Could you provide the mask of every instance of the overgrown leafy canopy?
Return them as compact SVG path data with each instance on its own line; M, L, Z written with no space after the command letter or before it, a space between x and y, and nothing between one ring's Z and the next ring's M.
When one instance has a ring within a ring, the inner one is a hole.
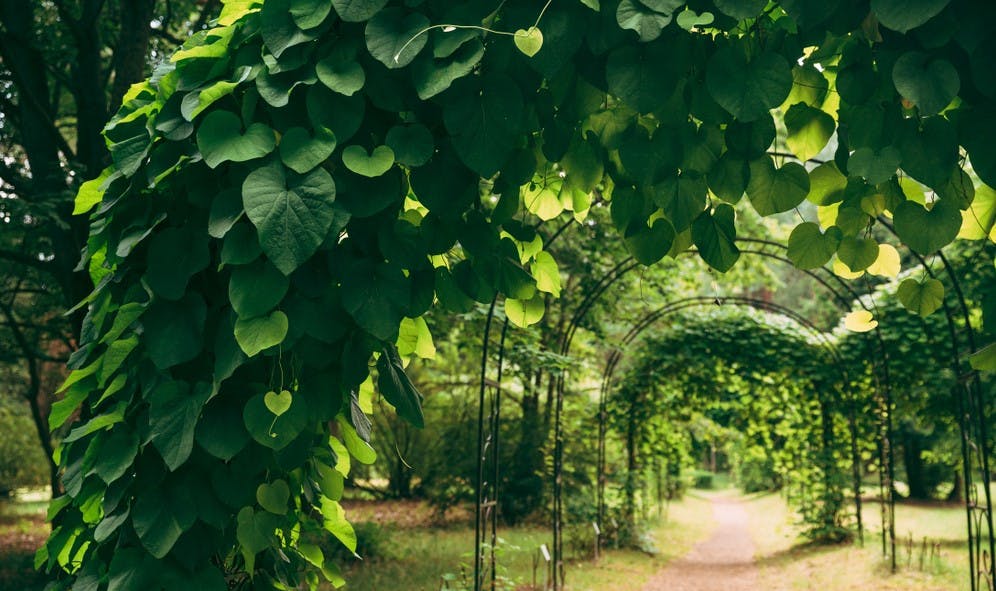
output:
M105 133L114 164L98 180L84 186L76 210L92 218L85 260L97 284L55 424L82 406L83 427L59 451L67 494L53 502L54 530L37 563L66 572L65 585L123 591L183 585L218 591L247 573L261 589L318 583L308 563L336 584L342 579L316 548L298 543L301 532L323 527L352 548L356 540L337 503L350 460L372 461L357 394L375 365L382 394L409 420L420 422L419 399L393 346L435 302L455 310L502 295L512 322L527 325L541 318L546 296L560 292L558 272L534 226L568 212L581 221L594 202L608 202L621 239L645 265L694 245L709 264L723 271L738 259L734 204L744 196L762 215L790 211L806 198L821 206L820 219L794 233L788 255L803 267L818 266L837 254L853 269L868 267L868 230L878 216L893 216L900 239L925 254L953 240L975 191L951 190L968 160L983 183L996 183L996 105L987 38L996 19L991 3L939 0L909 3L892 0L821 2L694 2L694 18L678 16L680 0L556 0L544 8L532 0L452 2L443 0L228 0L215 27L195 35L145 82L132 88ZM788 146L801 160L815 155L836 134L834 162L815 169L767 153L777 136L774 118L785 121ZM899 180L910 177L937 190L925 204L910 201ZM921 312L933 306L928 285L903 296Z

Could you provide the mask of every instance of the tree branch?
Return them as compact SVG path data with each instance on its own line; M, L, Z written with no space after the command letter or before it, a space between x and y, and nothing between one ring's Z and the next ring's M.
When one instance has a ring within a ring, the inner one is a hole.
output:
M206 0L202 6L199 16L192 29L192 32L196 32L205 29L220 5L220 0Z
M167 30L159 28L150 28L150 31L153 36L163 39L177 46L182 45L183 41L170 33Z

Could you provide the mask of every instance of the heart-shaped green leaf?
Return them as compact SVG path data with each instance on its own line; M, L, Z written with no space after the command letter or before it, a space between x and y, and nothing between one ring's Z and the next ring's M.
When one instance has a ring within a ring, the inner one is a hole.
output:
M334 51L331 55L319 61L315 67L316 76L321 83L331 90L350 97L364 87L366 76L361 64L355 60L355 54L348 53L343 51Z
M610 93L641 113L648 113L660 107L663 100L674 92L678 77L672 68L663 67L667 62L669 55L661 44L638 44L637 46L625 45L611 52L606 65L606 77ZM620 6L631 0L624 0Z
M365 31L365 41L370 54L388 68L401 68L411 63L426 44L429 38L425 31L430 24L429 19L420 13L406 14L405 10L399 7L392 7L379 12L367 23Z
M699 14L689 8L686 8L676 16L675 21L679 27L689 32L694 28L711 24L714 20L714 15L709 12L704 12Z
M317 166L330 157L336 145L335 135L329 130L323 127L316 127L314 137L305 129L301 127L292 127L280 139L279 152L281 159L286 166L297 173L304 174Z
M906 201L900 204L894 212L894 223L895 229L901 240L920 255L932 254L955 239L961 227L962 219L960 210L956 204L950 201L937 200L929 211L924 206L912 201Z
M284 414L291 407L293 400L291 392L283 388L279 393L273 391L269 391L264 394L264 403L273 415L278 417Z
M801 164L790 162L776 170L770 157L765 156L750 163L750 178L746 191L752 205L760 215L765 216L790 210L798 206L806 197L810 189L809 175Z
M705 179L693 173L689 173L666 179L653 187L653 200L664 212L676 232L681 232L689 228L694 220L701 214L706 205L708 189Z
M291 0L271 0L263 5L260 18L261 28L261 34L264 42L274 57L279 58L284 51L290 47L311 41L313 37L300 29L293 18L291 11Z
M504 302L504 307L507 319L514 325L522 328L526 328L537 323L542 319L545 312L545 299L543 295L539 294L528 300L519 300L510 298L506 298Z
M343 21L348 22L362 22L370 19L388 4L388 0L332 0L332 4L336 12Z
M709 172L707 178L709 189L721 199L730 203L737 203L742 198L747 186L749 174L748 162L729 153L724 153Z
M810 189L806 199L817 205L824 206L837 203L843 200L845 190L847 186L847 177L842 174L832 160L818 166L809 173L810 179Z
M378 146L370 153L360 146L356 145L350 145L343 150L342 159L345 166L354 173L371 178L383 175L394 165L395 159L393 150L385 145Z
M945 6L949 4L951 0L871 0L871 6L872 10L880 23L891 29L904 33L925 23L943 10Z
M901 153L894 147L888 146L878 151L866 147L856 150L850 157L847 164L848 170L851 175L863 177L869 184L876 185L886 181L894 176L901 162Z
M275 147L275 135L272 129L261 123L252 123L243 134L241 121L237 115L228 111L216 110L206 116L199 126L196 136L197 145L208 167L215 168L225 161L243 162L264 156L270 153Z
M939 280L932 278L926 278L922 282L912 278L906 278L897 289L897 295L900 301L906 309L923 317L929 316L943 305L945 289L943 285Z
M904 54L896 61L892 74L896 89L902 96L915 104L923 116L936 114L945 108L957 95L960 88L960 79L957 71L951 63L943 59L933 59L926 53L912 51Z
M287 174L284 167L277 162L254 171L247 176L242 187L243 201L247 215L259 232L259 242L266 255L281 272L288 275L307 260L324 241L335 216L332 205L335 201L336 187L330 175L323 168L316 168L305 175Z
M851 236L845 236L840 243L837 254L840 261L847 265L852 272L856 272L863 271L873 264L877 260L879 253L879 247L877 241L867 238L863 238Z
M996 371L996 343L991 343L982 349L972 354L969 358L970 363L973 368L980 371L992 372Z
M780 105L789 94L793 83L792 71L784 57L770 51L760 52L749 61L742 52L728 46L718 50L708 63L706 77L706 86L716 102L740 121L749 122L767 114L769 110Z
M234 269L229 282L228 294L233 308L240 318L250 318L268 313L272 310L282 301L288 290L290 282L288 277L283 274L269 261L261 259L252 264Z
M787 252L787 256L798 269L811 269L821 267L827 263L837 251L843 236L839 228L832 226L825 232L821 232L819 225L811 222L804 222L794 228L789 238Z
M252 357L264 350L282 343L286 336L288 329L288 320L286 314L279 310L273 312L269 315L246 319L241 318L236 321L234 332L237 342L247 356Z
M671 22L673 15L670 10L665 13L654 10L638 0L622 0L618 6L616 14L617 22L621 28L636 31L640 37L640 41L647 42L652 41L660 36L662 30Z
M256 492L256 499L259 505L268 512L279 515L284 515L287 511L287 506L290 499L290 490L288 484L283 480L277 480L271 483L263 483L258 486Z
M419 124L401 125L393 127L389 130L385 138L386 145L393 151L396 161L407 166L414 167L421 166L429 161L434 151L434 141L431 132L424 126Z
M739 258L740 252L736 245L735 213L733 207L725 203L717 205L712 212L708 210L704 211L696 218L691 227L692 240L697 248L702 259L713 268L721 272L725 272L731 268Z
M652 265L664 257L670 250L675 239L676 233L671 223L667 220L662 218L655 221L652 227L642 226L632 227L625 237L625 243L629 251L637 261L646 266Z
M312 418L309 409L303 397L298 397L285 413L277 417L266 407L263 393L259 393L248 400L244 408L242 418L247 431L254 440L261 445L270 449L280 450L290 444L302 431Z
M810 106L804 103L799 103L790 107L783 117L788 132L786 142L789 148L800 160L805 161L814 157L822 151L834 133L836 126L835 120L830 115L819 109Z
M289 11L297 26L303 30L305 30L316 27L322 23L331 11L332 6L329 0L291 0L290 4Z
M514 42L519 51L529 57L533 57L541 50L543 43L543 35L541 30L535 26L531 26L528 30L524 29L518 29L514 34Z

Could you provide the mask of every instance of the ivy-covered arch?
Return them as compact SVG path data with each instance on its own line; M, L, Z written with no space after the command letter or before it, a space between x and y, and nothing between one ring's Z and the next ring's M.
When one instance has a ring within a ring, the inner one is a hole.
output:
M654 404L637 404L641 409L632 408L633 404L657 383L671 381L694 389L697 371L715 371L711 364L718 361L721 365L748 368L750 373L775 374L789 367L794 378L811 382L820 411L819 421L823 430L819 435L825 448L835 446L833 419L835 414L847 421L849 430L848 459L856 468L858 431L853 410L854 394L845 361L832 337L792 310L765 300L741 296L715 297L693 296L670 302L649 312L634 325L607 364L603 378L603 387L610 393L606 405L627 404L631 406L622 413L631 431L634 427L629 421L643 422L637 418L654 412ZM808 505L813 528L823 528L825 535L839 534L839 516L844 486L842 482L830 482L827 458L820 455L818 464L824 468L825 492L837 500L825 511ZM852 481L859 536L863 533L860 508L860 478ZM615 374L626 351L632 348L635 352L621 380L616 384ZM778 326L765 317L730 312L730 308L755 310L779 319L788 326ZM632 441L627 440L627 454L637 454ZM682 371L670 371L671 364L676 364ZM688 311L703 310L690 317ZM599 491L601 506L605 494ZM705 362L710 369L699 369ZM640 347L629 347L638 342Z
M356 541L337 501L351 461L372 461L361 384L374 374L380 393L415 425L422 422L418 393L406 377L396 344L428 337L422 315L433 306L455 312L500 295L507 317L524 326L542 317L545 298L559 290L557 264L536 239L535 222L567 214L582 220L594 201L608 202L621 240L642 265L695 246L706 263L723 272L738 260L734 205L744 197L761 216L791 211L806 199L821 207L821 220L800 223L789 242L790 256L800 267L821 266L835 256L854 273L874 263L879 249L869 230L882 212L892 215L900 239L927 255L955 239L980 183L996 185L996 112L987 25L996 22L993 5L972 0L934 0L910 6L899 0L784 0L778 3L662 0L481 0L456 4L442 0L228 0L214 28L195 35L145 82L132 88L105 133L114 164L80 188L76 211L90 216L91 232L81 265L94 282L80 344L50 424L55 428L79 416L57 451L67 494L52 501L53 532L37 563L64 574L58 586L102 589L291 587L341 578L308 537L322 527L350 546ZM811 170L802 166L836 136L834 160ZM900 180L910 177L935 191L921 203ZM992 219L975 220L989 235Z

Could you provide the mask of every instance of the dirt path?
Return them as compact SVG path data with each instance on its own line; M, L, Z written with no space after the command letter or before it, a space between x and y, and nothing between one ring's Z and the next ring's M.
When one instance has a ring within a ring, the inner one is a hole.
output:
M757 568L753 561L755 548L748 529L748 515L741 501L729 498L713 498L712 503L714 515L717 525L715 531L711 537L695 546L686 556L677 560L658 573L648 582L642 591L755 591L757 587Z

